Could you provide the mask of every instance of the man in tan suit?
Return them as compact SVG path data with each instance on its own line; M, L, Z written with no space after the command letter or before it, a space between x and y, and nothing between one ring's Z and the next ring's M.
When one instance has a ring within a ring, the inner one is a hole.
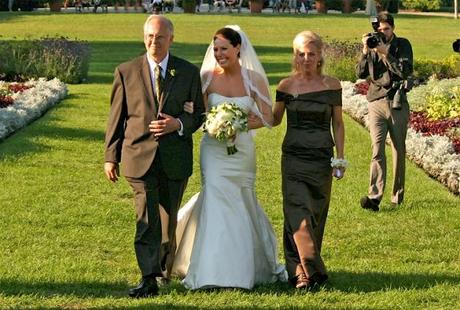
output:
M173 41L174 30L171 21L162 16L154 15L148 17L144 25L144 41L147 53L121 65L115 69L110 111L105 140L105 160L104 171L109 180L116 182L119 176L119 163L122 162L122 172L132 188L135 196L136 220L135 251L142 278L138 286L130 290L129 295L133 297L145 297L159 294L156 278L168 273L171 269L175 251L175 232L177 220L177 213L188 178L192 174L193 150L192 134L200 127L203 120L204 108L199 71L197 67L186 61L170 54L169 49ZM162 231L159 210L160 204L169 216L167 227L169 242L167 246L161 245ZM184 112L184 102L193 102L194 113ZM159 252L162 247L166 249L167 256Z

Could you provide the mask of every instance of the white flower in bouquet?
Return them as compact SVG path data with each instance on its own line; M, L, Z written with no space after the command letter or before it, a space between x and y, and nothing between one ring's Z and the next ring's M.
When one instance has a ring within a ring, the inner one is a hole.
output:
M237 151L234 140L238 132L248 131L247 122L248 121L246 112L244 111L234 103L225 102L211 108L207 115L204 125L204 130L208 132L209 135L219 140L227 143L227 153L230 155L236 153Z

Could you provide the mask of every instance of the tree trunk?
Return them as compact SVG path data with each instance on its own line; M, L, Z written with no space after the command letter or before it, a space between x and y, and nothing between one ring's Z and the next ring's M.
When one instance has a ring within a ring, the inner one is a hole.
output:
M256 1L249 1L250 14L251 13L261 13L263 8L263 2L258 0Z
M196 7L196 2L194 0L192 1L188 0L184 0L183 2L182 0L182 5L184 12L184 13L193 14L195 13Z
M351 4L351 0L342 0L342 11L343 13L347 13L348 14L352 12Z
M372 16L376 16L377 14L377 10L375 0L367 0L366 5L366 9L365 11L367 15Z
M455 19L458 19L458 0L454 0L454 13Z
M63 5L63 3L59 1L50 1L49 3L49 7L51 12L60 12Z

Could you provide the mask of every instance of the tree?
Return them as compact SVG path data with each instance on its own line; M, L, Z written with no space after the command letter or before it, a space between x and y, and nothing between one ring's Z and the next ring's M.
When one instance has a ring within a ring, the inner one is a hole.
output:
M455 19L458 19L458 0L454 0L454 13Z

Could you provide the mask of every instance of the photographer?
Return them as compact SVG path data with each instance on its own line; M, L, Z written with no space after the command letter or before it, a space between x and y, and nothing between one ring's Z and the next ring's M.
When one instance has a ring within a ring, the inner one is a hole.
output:
M362 79L369 78L370 84L367 96L369 115L369 127L372 145L372 158L370 166L370 184L367 196L361 198L360 203L362 208L378 211L385 187L386 177L386 167L385 144L387 134L390 134L393 158L393 172L394 178L391 196L392 207L402 203L404 195L405 169L405 142L409 117L409 108L405 93L410 89L408 79L413 70L413 56L411 44L407 39L396 37L393 17L386 12L381 12L372 23L375 32L363 35L363 49L361 58L357 66L357 76Z

